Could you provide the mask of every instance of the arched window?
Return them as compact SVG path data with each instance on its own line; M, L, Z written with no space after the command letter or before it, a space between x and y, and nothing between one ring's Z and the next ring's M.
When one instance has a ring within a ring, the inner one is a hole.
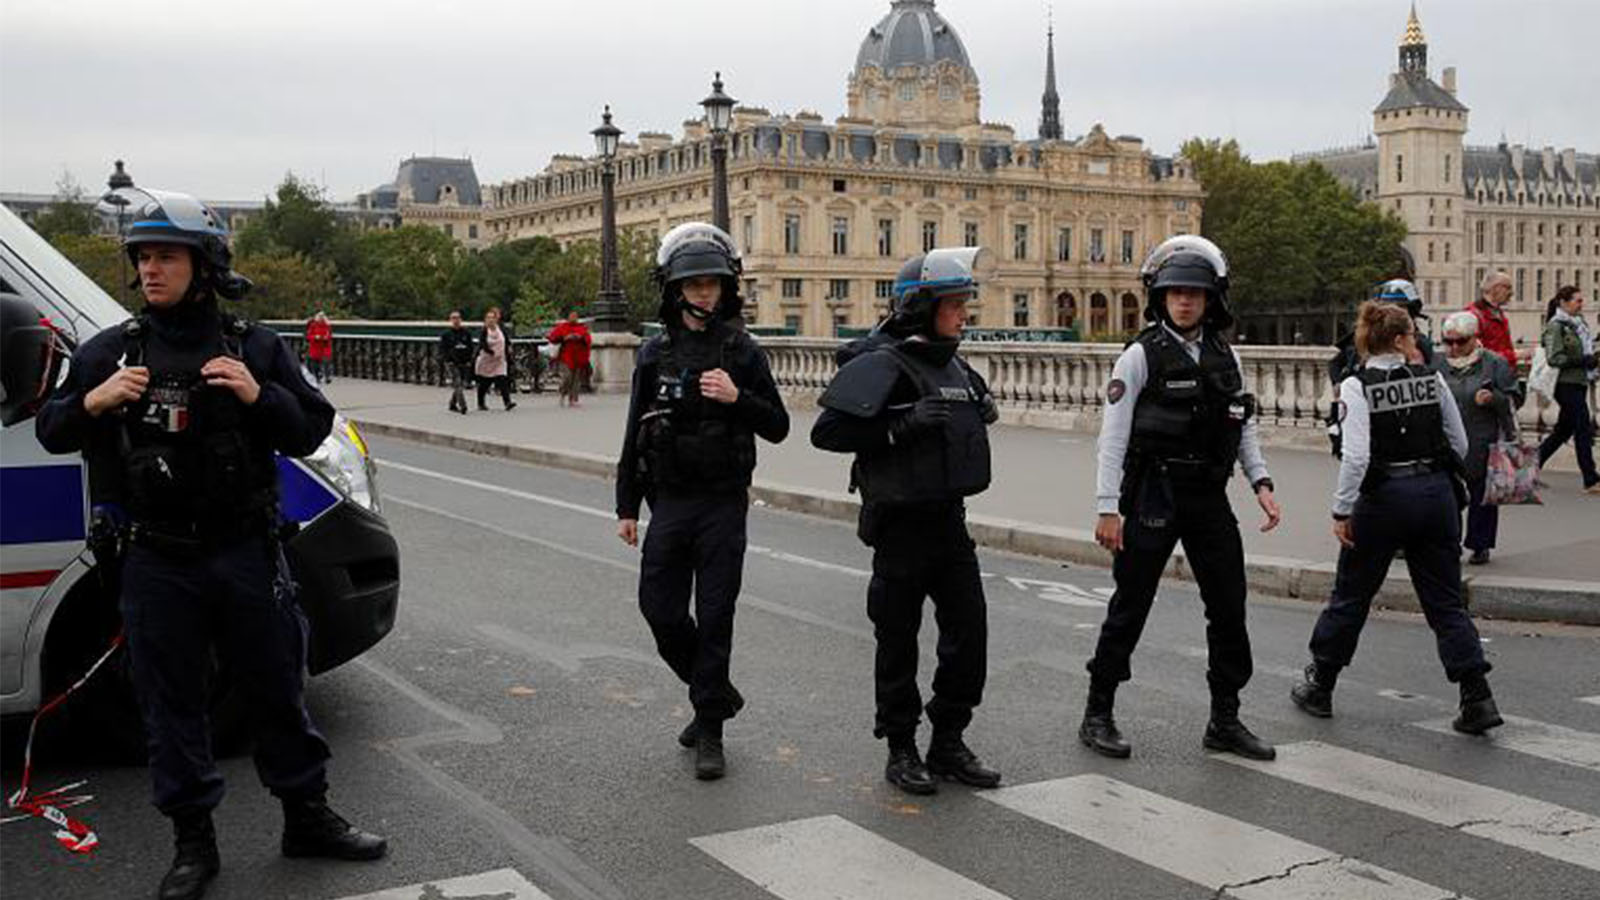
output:
M1068 328L1075 327L1077 312L1077 306L1075 296L1070 292L1063 291L1055 297L1055 303L1056 318L1055 322L1057 327Z
M1121 297L1121 330L1125 333L1134 333L1138 331L1140 326L1140 311L1138 298L1132 293L1126 291Z
M1090 302L1091 311L1090 316L1090 334L1106 334L1109 330L1109 305L1107 297L1102 292L1096 292L1091 295Z

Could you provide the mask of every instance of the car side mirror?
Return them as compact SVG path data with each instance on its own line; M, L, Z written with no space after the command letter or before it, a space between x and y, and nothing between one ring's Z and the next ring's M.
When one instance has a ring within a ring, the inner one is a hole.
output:
M67 354L66 344L52 327L45 322L35 308L16 294L0 292L0 426L9 427L32 417L48 397L58 378Z

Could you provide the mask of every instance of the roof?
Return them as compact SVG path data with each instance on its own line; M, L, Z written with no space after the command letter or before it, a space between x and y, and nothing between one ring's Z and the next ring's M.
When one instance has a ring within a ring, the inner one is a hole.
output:
M1466 112L1467 108L1454 96L1435 83L1423 73L1403 73L1396 74L1390 92L1375 109L1373 113L1379 113L1421 107Z
M375 206L380 199L397 198L409 186L415 204L437 204L445 185L452 186L460 206L481 206L482 200L479 183L471 160L439 157L413 157L402 162L393 183L373 190Z
M856 71L870 65L887 72L902 66L930 66L946 60L971 70L969 57L958 35L946 20L934 10L934 0L893 0L890 12L872 28L860 46L856 63Z

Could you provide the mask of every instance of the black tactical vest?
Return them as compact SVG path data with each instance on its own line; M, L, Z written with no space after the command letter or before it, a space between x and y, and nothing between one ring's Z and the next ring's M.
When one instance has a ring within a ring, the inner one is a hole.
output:
M253 445L245 426L245 407L230 390L205 384L199 370L209 359L225 354L242 359L242 338L248 324L227 315L219 318L219 331L192 345L176 348L163 340L152 340L150 323L141 316L124 325L125 365L149 367L151 381L143 398L127 406L121 428L124 498L133 521L191 531L197 523L226 523L235 529L248 519L253 523L276 505L277 472L272 450L259 440Z
M1136 340L1145 348L1148 377L1135 405L1129 448L1129 460L1136 465L1150 461L1191 463L1191 471L1183 473L1206 480L1225 481L1231 474L1237 460L1244 423L1254 414L1254 396L1242 393L1242 374L1232 351L1220 337L1208 332L1202 340L1199 363L1193 361L1178 339L1160 325L1147 328Z
M709 341L669 333L657 362L654 390L640 421L637 439L637 457L646 483L653 489L690 489L734 482L746 483L757 462L754 431L733 415L732 405L708 400L699 393L699 378L704 372L719 368L729 371L726 361L735 354L742 333L731 330L719 340Z
M1432 464L1442 469L1447 466L1451 452L1445 433L1440 404L1441 393L1445 391L1436 372L1423 365L1412 364L1388 369L1365 367L1357 374L1369 407L1371 461L1364 487L1369 489L1382 478L1385 467L1413 463Z
M865 501L870 504L905 504L946 502L982 492L989 486L991 475L990 447L982 414L981 401L964 365L954 356L941 366L920 358L895 346L874 351L892 354L921 397L938 396L950 402L951 418L941 431L912 433L906 440L860 456L852 473Z

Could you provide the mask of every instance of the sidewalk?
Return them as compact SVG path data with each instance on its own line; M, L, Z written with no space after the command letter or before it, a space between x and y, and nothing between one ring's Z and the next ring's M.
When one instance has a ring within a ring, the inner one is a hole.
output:
M490 410L462 416L446 411L447 390L381 382L339 380L328 387L328 394L344 413L374 434L388 434L591 472L607 472L620 447L627 398L611 394L587 395L579 409L560 409L554 394L518 395L518 408L507 414L493 401ZM1578 475L1572 470L1548 472L1545 505L1503 509L1498 546L1490 566L1465 568L1470 602L1479 614L1600 624L1600 498L1583 494ZM1095 451L1093 434L1001 425L992 430L995 476L991 489L969 501L975 537L987 545L1104 566L1110 559L1092 542ZM1241 477L1229 485L1250 563L1252 585L1267 592L1321 601L1330 589L1338 548L1329 530L1328 502L1338 465L1326 452L1268 447L1267 455L1285 517L1274 533L1260 534L1261 513ZM816 410L810 403L791 405L791 437L781 445L758 444L757 497L774 505L837 517L853 517L854 498L846 496L849 458L812 449L807 438ZM1380 600L1402 607L1416 604L1402 564L1397 562ZM1172 568L1180 577L1187 572L1180 557Z

